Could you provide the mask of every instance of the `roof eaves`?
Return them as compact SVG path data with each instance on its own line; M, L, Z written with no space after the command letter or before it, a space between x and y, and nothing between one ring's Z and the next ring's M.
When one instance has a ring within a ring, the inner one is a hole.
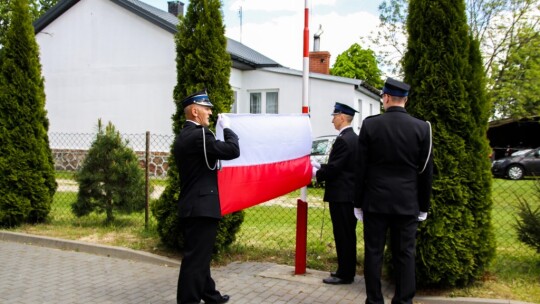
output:
M378 89L370 85L364 81L361 81L360 86L364 88L368 91L373 94L378 98L381 96L381 90Z
M121 0L110 0L114 3L125 8L139 16L151 22L173 34L175 34L177 31L176 25L169 22L160 17L153 14L129 1Z
M531 122L536 122L540 123L540 115L534 115L529 117L513 118L509 118L491 121L488 123L490 128L498 127L512 123Z
M231 60L239 62L248 66L253 69L257 68L256 67L252 62L242 57L235 55L229 51L231 58Z
M43 15L37 20L34 23L35 33L38 33L46 27L55 20L55 19L73 6L81 0L63 0L65 1L60 1L50 9Z

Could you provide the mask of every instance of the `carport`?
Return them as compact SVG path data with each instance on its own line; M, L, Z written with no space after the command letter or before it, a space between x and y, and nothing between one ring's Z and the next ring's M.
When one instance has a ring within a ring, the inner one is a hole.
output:
M498 159L505 156L509 153L525 148L535 148L540 146L540 116L532 116L534 117L516 119L512 118L494 121L490 121L487 136L490 142L490 145L495 152L494 159Z

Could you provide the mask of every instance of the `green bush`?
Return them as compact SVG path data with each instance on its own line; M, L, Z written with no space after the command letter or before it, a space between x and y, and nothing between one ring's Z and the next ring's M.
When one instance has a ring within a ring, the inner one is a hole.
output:
M101 120L99 120L96 138L88 152L80 171L76 174L75 178L79 185L77 200L72 206L73 213L79 217L87 215L94 211L98 213L107 213L106 223L114 220L114 211L125 213L143 210L145 206L145 181L143 172L139 165L135 154L122 139L119 133L110 122L103 131Z
M519 219L516 220L516 228L519 240L525 244L531 247L540 253L540 180L535 180L536 192L536 196L537 198L536 203L530 204L526 199L520 199L519 209L518 213Z
M171 187L166 187L160 198L154 203L151 209L154 216L157 220L157 230L163 244L169 248L180 251L184 248L183 237L181 226L181 219L178 215L178 207L177 203L170 204L170 202L177 202L177 198ZM214 249L214 253L218 254L226 249L235 241L237 233L244 219L244 210L227 215L222 218L218 225L217 235Z

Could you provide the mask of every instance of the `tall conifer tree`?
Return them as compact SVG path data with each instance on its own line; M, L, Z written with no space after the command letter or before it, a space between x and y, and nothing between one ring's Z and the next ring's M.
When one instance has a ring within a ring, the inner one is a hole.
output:
M233 101L233 93L229 83L232 61L226 49L227 39L226 39L220 0L192 0L189 5L185 17L180 16L178 31L175 38L177 55L177 83L173 95L176 105L176 112L173 116L173 132L178 135L185 120L181 99L200 90L206 89L213 106L213 116L211 121L216 121L217 114L229 112ZM179 197L180 183L177 167L172 152L169 161L170 166L168 172L169 184L152 210L158 220L158 230L163 242L171 247L182 248L183 244L182 235L179 230L179 222L177 201ZM217 252L234 241L234 237L243 219L243 211L225 216L218 226L218 234L215 246Z
M44 82L41 73L38 46L36 42L27 0L12 0L10 23L4 38L3 54L0 69L0 194L0 223L4 226L19 225L22 221L37 222L43 221L49 213L56 186L52 156L48 141L48 121L45 108Z
M417 266L418 282L422 285L464 285L481 276L491 260L495 247L490 214L492 205L490 196L491 178L488 159L489 151L486 135L489 110L484 87L485 83L478 43L469 37L464 0L410 0L407 27L409 35L407 50L404 59L405 81L411 84L412 88L406 109L414 116L431 121L433 128L433 148L435 165L432 202L429 219L420 228L417 250Z

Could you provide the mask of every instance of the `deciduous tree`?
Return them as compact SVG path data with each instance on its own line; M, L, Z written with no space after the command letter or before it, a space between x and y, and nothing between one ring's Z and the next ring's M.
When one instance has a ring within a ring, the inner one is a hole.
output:
M376 88L382 88L384 83L382 79L382 73L378 66L377 60L374 52L369 49L363 49L359 44L354 43L349 49L339 55L338 56L333 66L330 70L331 75L339 76L357 79L365 81L368 84Z
M531 74L528 64L515 64L515 51L523 48L527 48L527 44L538 36L540 31L540 0L466 0L466 9L470 35L479 42L483 60L483 68L490 81L486 82L488 96L496 107L492 113L492 119L512 117L520 118L538 114L538 110L529 103L525 106L514 98L509 98L504 94L514 94L511 89L517 83L507 80L516 78L506 77L508 68L518 72L509 72L514 75ZM392 73L398 75L402 74L402 61L407 35L405 23L408 13L408 6L409 0L384 0L379 7L380 15L380 24L377 31L369 38L373 44L387 46L378 53L382 65ZM526 89L530 95L538 95L538 91L529 86L520 88L516 94L522 94ZM507 92L495 92L501 88Z
M492 117L497 118L520 118L534 116L540 114L540 51L540 33L533 28L522 28L517 34L515 38L516 43L510 45L504 58L493 63L492 68L492 76L490 80L490 98L493 104Z

